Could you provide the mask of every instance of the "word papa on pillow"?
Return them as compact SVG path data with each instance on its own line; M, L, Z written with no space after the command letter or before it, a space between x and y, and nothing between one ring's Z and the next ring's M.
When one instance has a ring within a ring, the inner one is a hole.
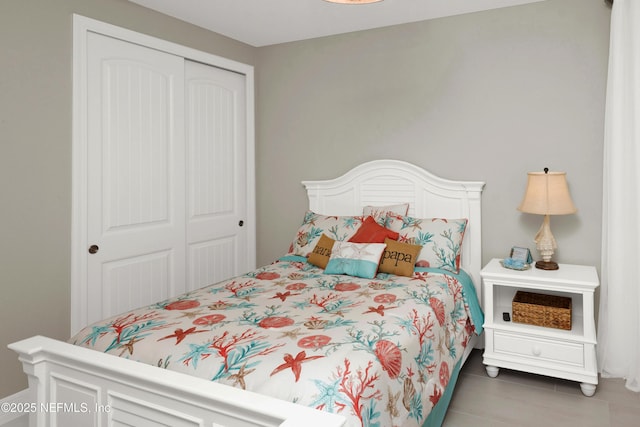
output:
M398 242L387 238L385 241L386 246L379 267L379 272L405 276L412 276L414 272L414 267L420 252L423 246Z

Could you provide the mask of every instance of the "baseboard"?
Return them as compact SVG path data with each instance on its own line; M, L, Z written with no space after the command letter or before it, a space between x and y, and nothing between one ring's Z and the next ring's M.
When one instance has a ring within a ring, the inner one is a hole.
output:
M29 401L28 388L19 392L9 396L1 400L0 399L0 403L2 410L0 410L0 427L22 417L28 417L28 414L24 412L19 412L11 410L12 408L17 407L21 404L27 403ZM10 410L5 410L6 407Z

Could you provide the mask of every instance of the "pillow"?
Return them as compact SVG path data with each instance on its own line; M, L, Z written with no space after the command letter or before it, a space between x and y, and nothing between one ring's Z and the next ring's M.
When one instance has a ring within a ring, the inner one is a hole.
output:
M422 246L398 242L387 238L385 241L386 246L382 256L378 271L384 273L388 273L401 276L413 276L415 263L422 248Z
M363 219L361 216L328 216L315 213L309 210L305 214L302 225L298 229L295 240L292 243L289 250L289 254L303 256L307 257L314 249L323 233L334 240L341 241L346 241L354 235L362 223Z
M388 214L387 219L387 226L400 234L398 241L423 246L415 266L438 268L458 273L460 266L461 247L468 219L418 218Z
M384 243L386 238L389 238L396 241L400 235L396 232L388 229L378 224L372 216L368 216L354 235L349 240L349 242L360 243Z
M379 262L386 245L383 243L356 243L335 241L329 261L325 269L325 274L345 274L358 277L367 278L374 278L377 272Z
M335 240L329 238L326 234L322 234L318 242L313 250L308 257L308 262L324 269L329 261L332 250Z
M388 214L394 214L403 216L407 215L409 207L409 203L405 203L401 204L382 206L372 206L368 205L363 208L363 217L372 216L376 221L380 225L384 226Z

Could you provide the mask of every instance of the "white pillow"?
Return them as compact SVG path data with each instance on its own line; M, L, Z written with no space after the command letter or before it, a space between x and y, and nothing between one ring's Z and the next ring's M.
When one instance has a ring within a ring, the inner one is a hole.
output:
M385 248L387 244L381 243L357 243L336 241L333 246L330 258L325 269L325 274L346 274L352 276L366 278L375 278L379 263Z

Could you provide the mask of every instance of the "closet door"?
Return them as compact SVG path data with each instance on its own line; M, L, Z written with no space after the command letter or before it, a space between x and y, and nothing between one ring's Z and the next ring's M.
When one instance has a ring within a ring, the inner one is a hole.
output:
M186 99L187 175L187 290L196 289L245 272L250 269L247 253L247 194L246 111L245 76L237 73L192 61L185 61Z
M88 324L125 311L153 303L255 269L255 208L253 70L250 66L94 20L74 15L74 69L72 205L71 334Z
M184 58L90 32L87 42L87 125L87 281L87 318L88 323L173 296L185 291L185 174L184 107Z

